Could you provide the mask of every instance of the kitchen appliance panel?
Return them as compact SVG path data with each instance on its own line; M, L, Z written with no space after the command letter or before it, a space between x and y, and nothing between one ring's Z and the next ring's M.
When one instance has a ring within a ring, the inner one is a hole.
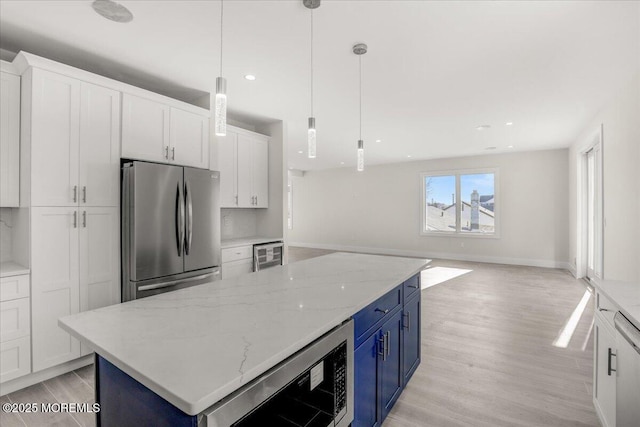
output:
M128 218L124 219L129 224L130 253L129 280L137 281L176 274L184 272L183 244L184 234L184 194L183 167L141 162L133 162L131 168L126 168L129 172L129 195Z
M185 220L185 235L184 244L185 254L184 267L185 271L197 270L220 265L220 214L219 203L220 191L219 172L190 168L184 168Z

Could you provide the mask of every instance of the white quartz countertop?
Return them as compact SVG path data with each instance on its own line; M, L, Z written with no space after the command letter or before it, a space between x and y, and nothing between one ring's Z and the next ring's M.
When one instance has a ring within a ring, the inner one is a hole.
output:
M30 269L20 264L13 262L2 262L0 265L0 277L7 277L21 275L30 274Z
M596 279L593 284L608 298L617 305L619 310L640 330L640 283L634 282L630 282L603 280Z
M272 242L283 241L283 237L270 237L252 236L254 237L249 237L233 239L221 240L221 248L229 248L243 246Z
M196 415L312 342L424 268L430 260L345 253L331 254L257 272L61 318L58 324L110 362L187 414Z

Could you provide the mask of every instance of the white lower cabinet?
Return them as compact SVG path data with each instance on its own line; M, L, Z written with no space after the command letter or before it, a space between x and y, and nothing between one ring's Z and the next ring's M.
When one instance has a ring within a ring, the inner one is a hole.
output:
M29 275L21 275L0 279L0 383L14 379L31 372L30 314L29 283Z
M225 279L239 276L253 272L253 245L244 246L229 248L223 248L221 252L222 264L222 278Z
M615 427L616 423L616 355L616 349L615 332L607 320L600 315L600 312L596 312L595 316L594 331L594 371L593 394L594 405L604 427Z
M32 207L32 307L33 371L38 371L76 358L88 353L87 349L81 352L80 343L58 326L58 318L119 302L118 255L119 230L118 221L118 207L94 207L81 209L60 207Z

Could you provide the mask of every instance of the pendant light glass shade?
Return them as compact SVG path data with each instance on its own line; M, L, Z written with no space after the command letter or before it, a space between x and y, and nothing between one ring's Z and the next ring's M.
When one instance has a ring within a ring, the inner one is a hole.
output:
M362 55L366 54L368 49L367 45L363 43L359 43L353 46L353 53L358 55L359 65L359 138L357 148L357 171L360 172L364 170L364 143L362 137L362 59Z
M308 158L316 158L316 139L315 118L311 116L308 120Z
M217 77L216 80L215 112L215 134L218 136L226 136L226 125L227 107L226 84L226 80L222 77Z
M357 171L360 171L359 172L364 170L364 155L363 140L358 140L357 159Z

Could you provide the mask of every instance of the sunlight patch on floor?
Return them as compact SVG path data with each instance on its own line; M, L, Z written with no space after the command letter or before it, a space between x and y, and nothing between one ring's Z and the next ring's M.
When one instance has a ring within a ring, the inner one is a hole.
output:
M432 267L422 271L421 276L421 288L424 289L452 279L473 271L473 270L455 268L443 267Z
M587 289L582 298L567 321L553 343L553 346L561 348L566 348L571 340L582 315L590 299L592 294L590 289Z

